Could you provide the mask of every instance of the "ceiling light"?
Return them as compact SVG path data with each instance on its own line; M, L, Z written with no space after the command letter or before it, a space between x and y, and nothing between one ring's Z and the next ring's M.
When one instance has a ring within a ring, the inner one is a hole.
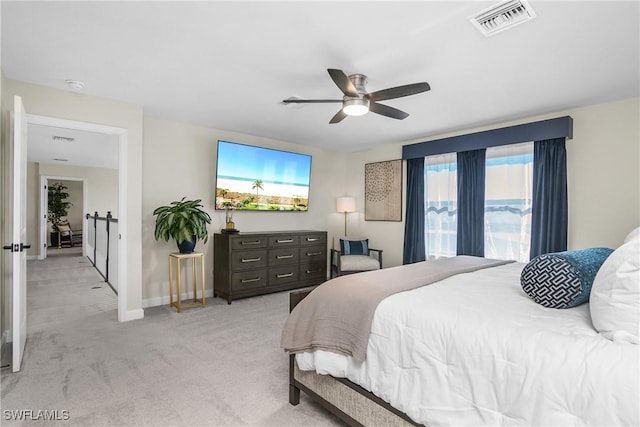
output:
M65 82L70 89L74 91L81 91L84 87L84 83L80 81L70 80L66 80Z
M343 112L350 116L361 116L365 114L369 111L369 100L364 98L349 98L344 100L343 105Z
M64 162L68 162L68 159L60 158L53 158L54 161Z

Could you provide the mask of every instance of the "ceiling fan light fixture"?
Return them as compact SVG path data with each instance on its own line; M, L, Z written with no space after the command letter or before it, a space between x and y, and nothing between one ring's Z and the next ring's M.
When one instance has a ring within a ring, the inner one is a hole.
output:
M350 116L361 116L366 114L369 110L369 100L365 98L352 98L344 100L343 105L343 112Z

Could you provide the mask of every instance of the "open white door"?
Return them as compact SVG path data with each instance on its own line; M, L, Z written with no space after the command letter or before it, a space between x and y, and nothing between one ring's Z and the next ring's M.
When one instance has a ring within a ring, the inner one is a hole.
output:
M11 225L11 243L3 248L11 250L11 260L12 273L10 277L12 320L11 330L12 350L12 372L20 371L26 340L26 296L26 250L31 246L25 245L26 239L26 162L27 120L21 97L15 95L11 131L11 151L10 155L11 169L10 180L12 212Z

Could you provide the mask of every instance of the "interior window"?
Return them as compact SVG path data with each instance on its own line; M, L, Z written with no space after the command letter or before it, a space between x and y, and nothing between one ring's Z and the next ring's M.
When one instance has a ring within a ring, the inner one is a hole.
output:
M450 257L456 255L457 202L457 162L455 153L442 154L444 155L429 156L425 158L425 250L427 259L433 259L441 257Z
M533 172L533 142L517 144L488 148L486 152L485 207L484 223L485 229L485 258L506 259L527 262L529 257L531 234L532 182Z
M533 142L486 148L484 233L485 237L485 258L506 259L524 262L529 261L531 226L533 159ZM456 256L457 226L457 163L456 152L441 155L425 157L425 252L428 259Z

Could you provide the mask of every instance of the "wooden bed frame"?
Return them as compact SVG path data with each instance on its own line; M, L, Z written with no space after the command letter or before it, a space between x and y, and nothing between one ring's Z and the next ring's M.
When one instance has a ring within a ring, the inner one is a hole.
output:
M336 378L329 375L320 375L312 371L301 371L295 362L295 355L291 354L289 362L289 404L294 405L299 404L301 390L318 402L325 408L351 426L372 426L376 425L395 426L421 426L414 422L404 413L394 408L388 403L356 384L344 378ZM314 289L312 288L290 292L290 311Z

